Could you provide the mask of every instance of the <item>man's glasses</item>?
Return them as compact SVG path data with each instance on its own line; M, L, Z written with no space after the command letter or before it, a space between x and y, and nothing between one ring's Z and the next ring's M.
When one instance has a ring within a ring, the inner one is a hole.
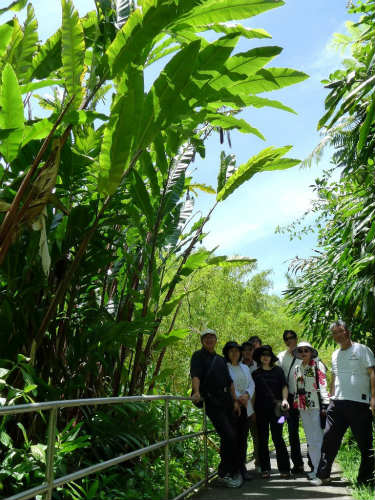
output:
M310 349L307 348L305 349L300 348L296 351L301 354L303 353L307 353L311 352Z

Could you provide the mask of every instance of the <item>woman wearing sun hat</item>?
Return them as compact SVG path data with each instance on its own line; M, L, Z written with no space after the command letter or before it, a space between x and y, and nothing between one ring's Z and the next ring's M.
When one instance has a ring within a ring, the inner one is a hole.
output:
M308 475L310 480L315 479L321 454L321 449L323 438L322 417L329 403L329 398L327 390L326 371L324 364L318 358L318 352L309 342L300 342L294 350L294 354L297 358L302 360L302 365L297 365L294 369L294 377L297 389L294 398L294 407L299 409L308 446L310 458L314 468Z

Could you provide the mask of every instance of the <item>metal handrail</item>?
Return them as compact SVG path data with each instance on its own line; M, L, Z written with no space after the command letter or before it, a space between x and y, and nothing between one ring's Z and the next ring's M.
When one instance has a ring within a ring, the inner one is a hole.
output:
M46 466L46 482L18 494L6 498L3 500L27 500L39 494L44 494L44 500L51 500L53 490L57 487L69 482L79 479L106 469L160 448L165 448L165 500L169 499L169 445L178 442L201 436L203 436L204 444L204 478L177 496L174 500L179 500L203 484L207 485L209 480L217 473L209 475L208 470L207 447L207 435L215 431L207 431L207 419L204 403L203 408L203 431L184 435L169 439L169 401L173 400L182 401L192 401L189 397L166 395L156 395L154 396L139 396L117 397L84 399L55 401L7 406L0 407L0 416L43 411L50 411L48 427ZM59 409L77 407L140 402L160 400L164 401L165 407L164 415L165 419L165 439L161 441L148 446L90 466L85 468L55 479L53 470L57 422L57 413Z

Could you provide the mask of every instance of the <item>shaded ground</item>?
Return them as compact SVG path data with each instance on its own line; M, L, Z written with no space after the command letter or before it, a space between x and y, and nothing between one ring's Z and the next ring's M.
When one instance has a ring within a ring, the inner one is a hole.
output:
M211 482L208 488L204 488L191 498L203 500L244 500L248 499L261 500L269 500L273 499L282 500L286 499L291 500L309 499L310 500L353 500L347 491L348 482L341 478L338 466L335 466L331 476L332 480L329 485L317 487L311 485L304 475L299 475L294 479L286 480L280 478L277 470L276 463L275 454L271 453L271 480L260 479L259 474L254 474L254 479L245 483L241 488L235 489L231 489L220 487L219 483L216 479ZM254 468L252 464L248 464L248 468L251 472Z

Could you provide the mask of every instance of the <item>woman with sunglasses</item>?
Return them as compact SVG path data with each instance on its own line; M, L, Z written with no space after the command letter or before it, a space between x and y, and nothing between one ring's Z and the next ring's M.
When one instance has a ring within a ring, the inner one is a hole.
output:
M300 342L294 350L294 354L297 358L302 360L302 364L298 365L294 368L294 376L296 387L296 392L294 398L294 407L299 409L313 467L313 471L307 474L310 480L315 479L320 459L323 434L321 416L325 413L329 403L329 398L327 390L326 370L325 366L318 358L318 352L307 342Z

